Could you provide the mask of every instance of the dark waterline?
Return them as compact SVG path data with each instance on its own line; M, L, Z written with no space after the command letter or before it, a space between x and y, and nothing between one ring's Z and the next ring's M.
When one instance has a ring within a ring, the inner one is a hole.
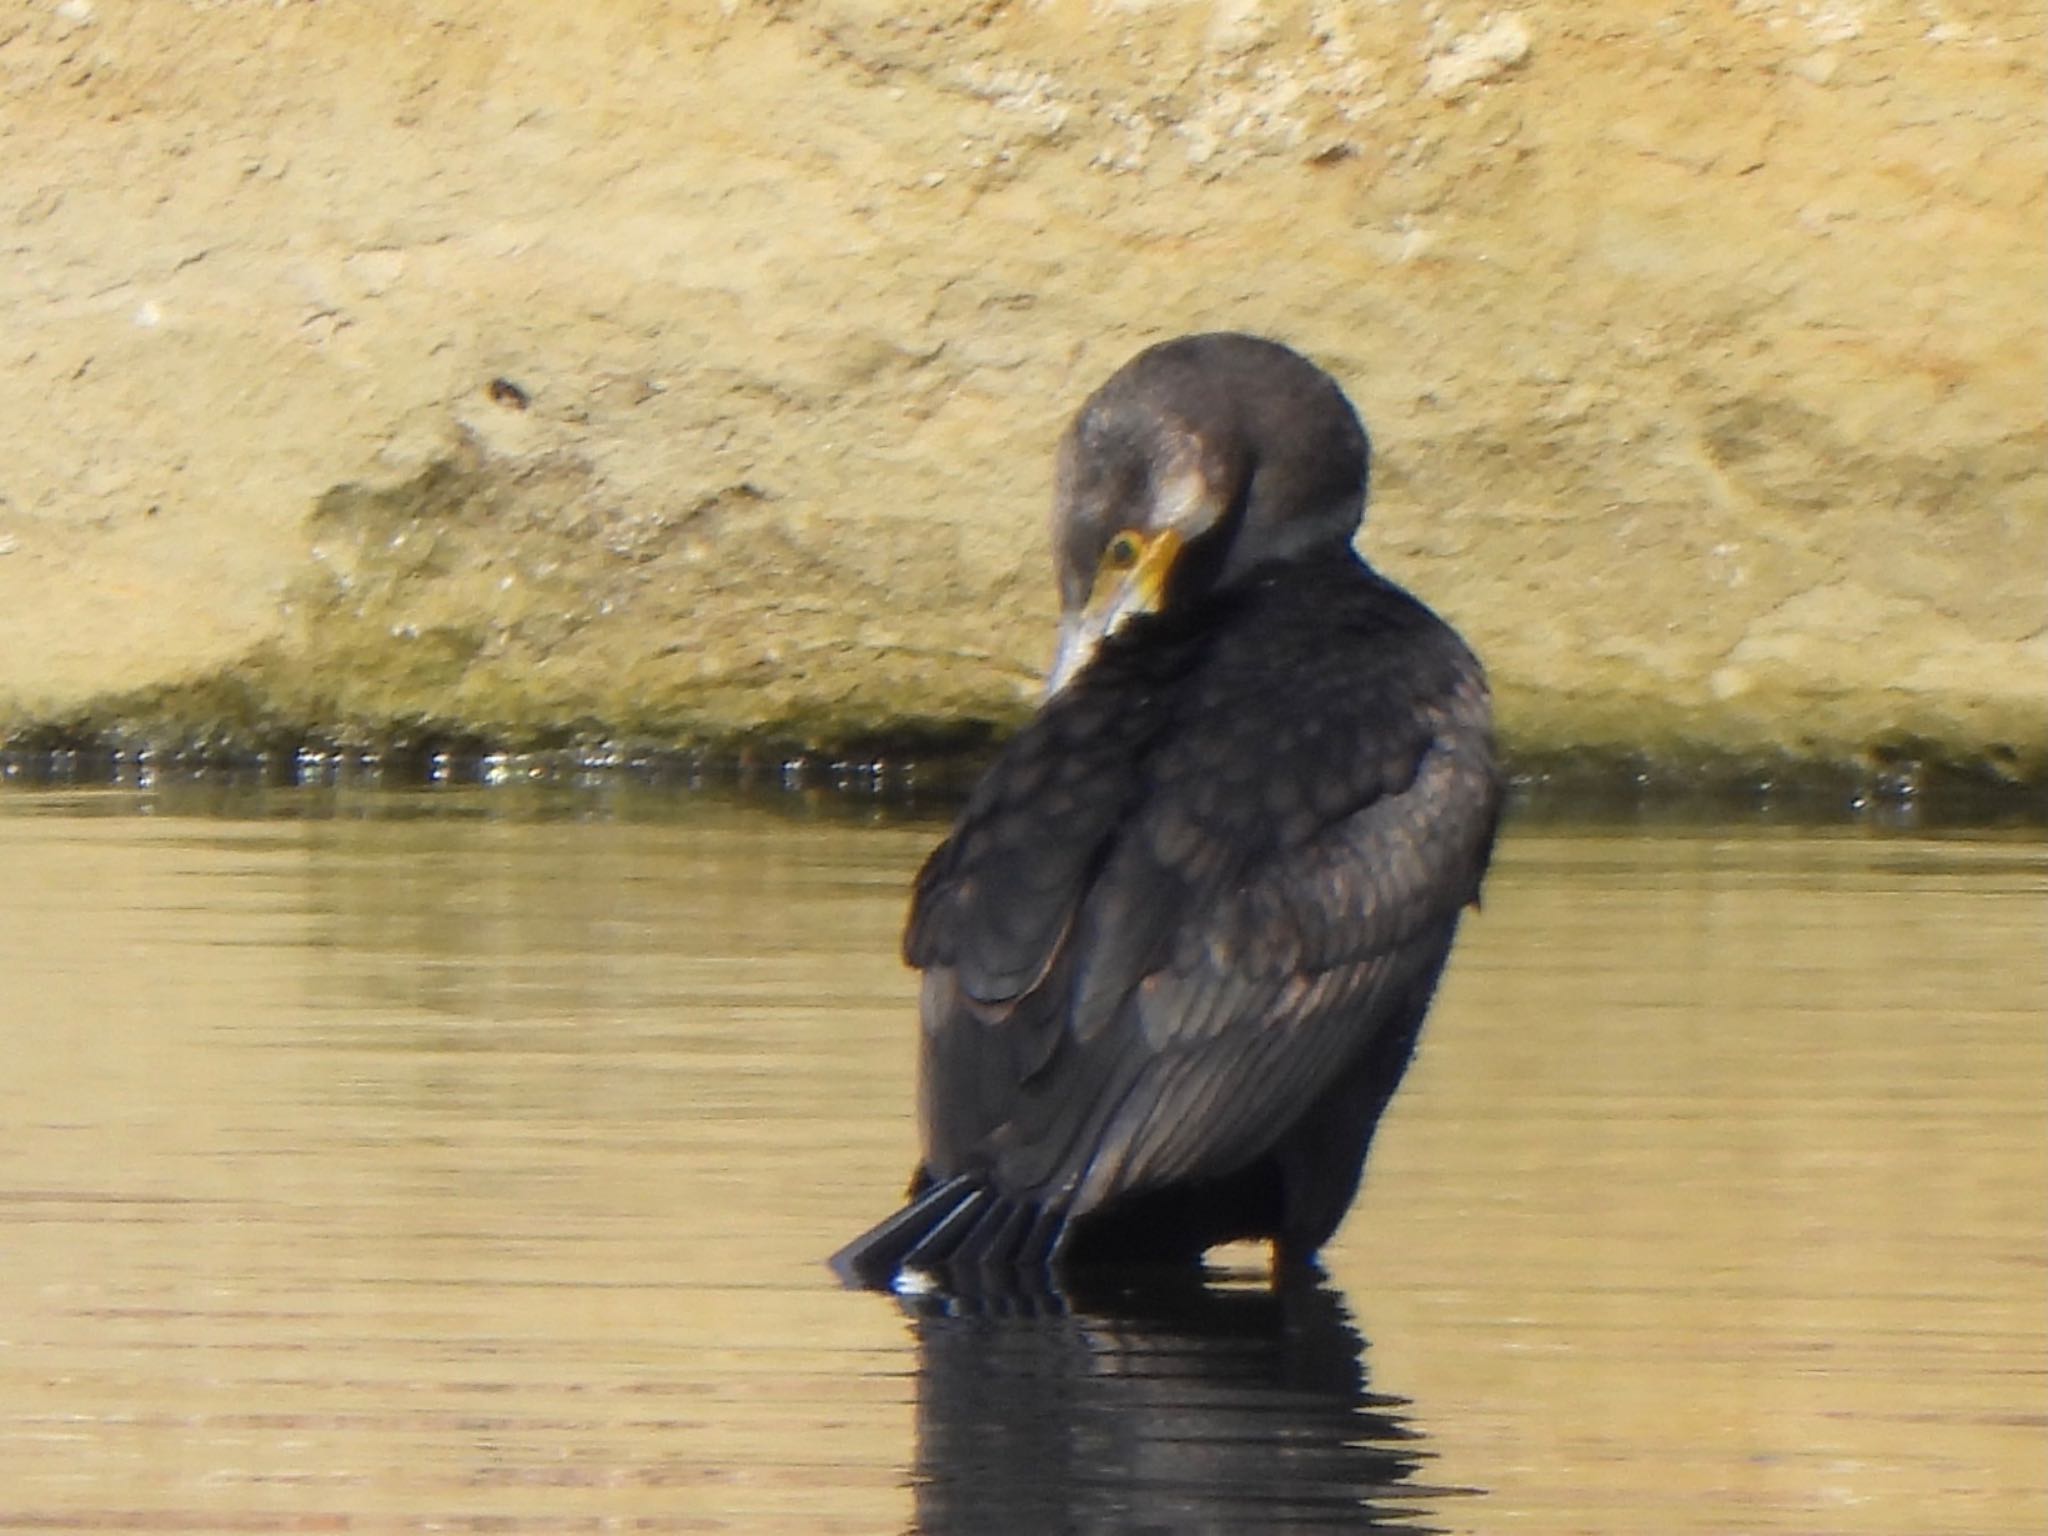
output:
M959 808L985 759L962 755L923 760L625 755L586 752L416 753L389 760L362 753L297 753L229 759L94 749L89 751L0 751L0 791L106 790L120 793L101 802L107 811L240 817L440 815L654 821L689 815L708 805L779 815L870 823L944 823ZM1546 826L1862 828L1907 831L2048 829L2048 789L1962 773L1842 770L1804 764L1769 770L1735 762L1685 767L1604 759L1524 763L1511 781L1510 816L1524 824Z

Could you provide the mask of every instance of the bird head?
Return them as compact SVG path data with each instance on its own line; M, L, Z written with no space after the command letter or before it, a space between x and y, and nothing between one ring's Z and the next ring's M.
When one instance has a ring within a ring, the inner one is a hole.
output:
M1139 614L1172 612L1239 583L1270 563L1344 553L1363 519L1369 471L1369 443L1356 413L1334 380L1298 354L1275 342L1244 334L1214 333L1178 338L1144 350L1110 377L1080 408L1060 443L1052 533L1062 608L1058 649L1047 690L1056 694L1087 664L1105 639Z

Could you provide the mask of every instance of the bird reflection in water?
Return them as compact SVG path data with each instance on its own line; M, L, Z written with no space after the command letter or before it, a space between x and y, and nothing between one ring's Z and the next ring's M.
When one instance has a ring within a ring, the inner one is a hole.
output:
M1318 1276L1306 1275L1273 1288L1211 1284L1193 1274L1135 1289L1102 1288L1092 1293L906 1297L919 1347L915 1529L923 1536L1032 1536L1036 1533L1435 1531L1427 1506L1475 1490L1432 1487L1415 1479L1429 1457L1401 1399L1368 1393L1360 1336L1342 1297Z

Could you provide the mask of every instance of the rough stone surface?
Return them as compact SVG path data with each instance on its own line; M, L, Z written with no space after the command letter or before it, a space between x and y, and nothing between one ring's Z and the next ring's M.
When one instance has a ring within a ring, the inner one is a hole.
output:
M592 4L37 2L0 15L0 738L42 728L232 737L449 730L489 739L838 740L1015 720L1031 701L1052 612L1043 524L1056 430L1083 394L1140 345L1189 328L1252 328L1302 346L1351 388L1380 453L1367 553L1458 622L1490 663L1514 745L1805 757L1931 756L2036 778L2048 762L2048 431L2044 431L2044 56L2038 7L1950 0L1649 7L1609 0L1525 4L980 3Z

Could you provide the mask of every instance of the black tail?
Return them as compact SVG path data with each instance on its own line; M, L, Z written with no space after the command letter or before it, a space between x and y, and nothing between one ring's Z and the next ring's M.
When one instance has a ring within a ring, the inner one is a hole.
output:
M978 1175L962 1174L930 1187L903 1208L838 1251L827 1262L847 1286L886 1290L893 1288L906 1270L929 1276L949 1290L999 1276L1044 1273L1065 1224L1062 1212L998 1194Z

